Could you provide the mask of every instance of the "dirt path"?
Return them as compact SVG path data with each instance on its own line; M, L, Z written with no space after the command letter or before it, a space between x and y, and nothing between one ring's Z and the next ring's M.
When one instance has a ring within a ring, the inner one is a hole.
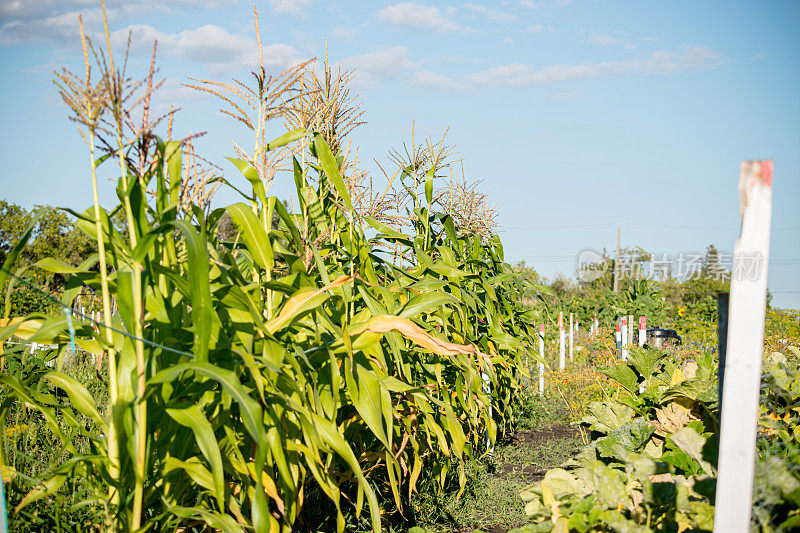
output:
M576 428L561 424L557 424L543 429L520 431L498 443L495 449L493 463L487 468L482 468L475 473L474 481L469 485L460 499L449 501L445 513L452 525L452 533L464 533L478 531L489 533L504 533L527 522L519 492L528 485L541 479L547 469L560 465L580 449L581 443Z

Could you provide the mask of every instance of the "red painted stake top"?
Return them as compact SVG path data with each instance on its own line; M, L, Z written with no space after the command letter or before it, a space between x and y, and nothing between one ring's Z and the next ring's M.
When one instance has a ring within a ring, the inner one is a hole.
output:
M769 187L772 187L773 164L772 160L762 160L761 165L761 180L763 184Z
M627 326L627 318L622 318L622 324L623 326Z
M646 329L646 318L645 316L641 316L639 320L639 329Z
M618 324L616 324L616 332L619 333L620 331L620 325Z
M540 324L539 327L539 332L542 334L544 334L544 324Z

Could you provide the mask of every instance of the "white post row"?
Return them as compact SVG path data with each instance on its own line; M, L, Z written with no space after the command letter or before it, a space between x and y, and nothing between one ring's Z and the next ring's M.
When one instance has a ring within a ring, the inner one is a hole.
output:
M616 321L615 328L615 338L617 350L621 354L622 345L621 342L621 336L620 323Z
M545 331L544 328L544 324L539 324L539 350L541 362L540 361L538 366L539 372L539 392L542 396L544 392L544 356L545 346L544 335Z
M559 329L559 370L562 371L565 369L565 330L564 325L563 312L560 312L558 321Z
M721 407L720 436L714 531L718 533L745 533L750 531L755 451L763 346L772 201L772 160L742 162L738 187L742 220L740 235L734 247L729 306L727 344Z
M571 363L573 360L574 335L574 315L571 311L570 316L570 320L569 343L569 359Z
M646 316L640 316L639 321L639 332L638 341L639 347L643 347L646 342Z
M628 332L627 317L623 316L622 319L621 329L621 333L622 357L623 361L627 361L628 357L628 347L627 349L628 341Z

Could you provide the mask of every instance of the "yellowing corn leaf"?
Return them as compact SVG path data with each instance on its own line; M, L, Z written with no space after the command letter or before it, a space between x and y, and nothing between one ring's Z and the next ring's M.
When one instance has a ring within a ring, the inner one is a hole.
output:
M274 480L265 472L262 471L262 481L266 494L275 501L279 513L284 514L285 512L285 506L283 501L280 497ZM247 468L251 478L255 481L257 481L255 469L255 464L251 462L247 462Z
M13 317L15 318L0 319L0 327L6 327L16 325L17 327L13 335L26 339L34 334L41 326L43 321L38 319L30 320L25 320L21 317Z
M266 326L270 333L274 333L286 325L295 317L301 313L315 307L327 298L325 292L331 289L339 287L352 280L353 276L344 275L321 288L304 291L290 298L283 306L279 314L268 322Z
M490 358L481 352L473 345L465 345L446 342L431 335L412 321L401 317L389 315L380 315L371 319L366 323L354 329L350 334L353 336L368 332L380 334L395 331L401 334L418 345L439 355L450 356L461 354L473 354L481 358L491 366Z

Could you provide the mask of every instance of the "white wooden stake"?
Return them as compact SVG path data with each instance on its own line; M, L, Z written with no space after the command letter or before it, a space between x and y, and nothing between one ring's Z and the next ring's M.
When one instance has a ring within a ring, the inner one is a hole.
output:
M627 321L628 325L628 334L627 338L628 340L628 344L633 344L634 340L634 330L633 315L628 315Z
M640 316L639 321L639 334L638 341L639 347L643 347L646 341L646 316Z
M545 347L544 336L545 331L544 328L544 324L540 324L539 329L539 349L541 361L538 366L539 372L539 390L541 396L544 392L544 351Z
M621 337L620 325L618 321L615 325L615 338L617 350L621 353L622 346Z
M628 355L628 347L627 349L628 341L628 334L627 319L624 315L622 319L621 330L621 335L622 357L623 361L627 361Z
M565 330L564 325L563 314L564 313L560 312L558 321L559 327L559 370L562 371L565 369Z
M573 360L574 336L574 314L570 312L570 320L569 343L569 359L571 363Z
M738 187L742 220L740 236L735 245L731 283L726 358L723 383L720 446L714 529L718 533L745 533L750 531L755 450L763 345L772 200L772 160L742 162Z
M481 373L483 381L483 390L487 395L491 395L491 379L489 375L485 373ZM490 458L493 456L493 451L494 447L491 442L488 429L486 431L486 442L487 454ZM493 410L492 405L490 399L489 408L489 417L491 418L493 415Z

